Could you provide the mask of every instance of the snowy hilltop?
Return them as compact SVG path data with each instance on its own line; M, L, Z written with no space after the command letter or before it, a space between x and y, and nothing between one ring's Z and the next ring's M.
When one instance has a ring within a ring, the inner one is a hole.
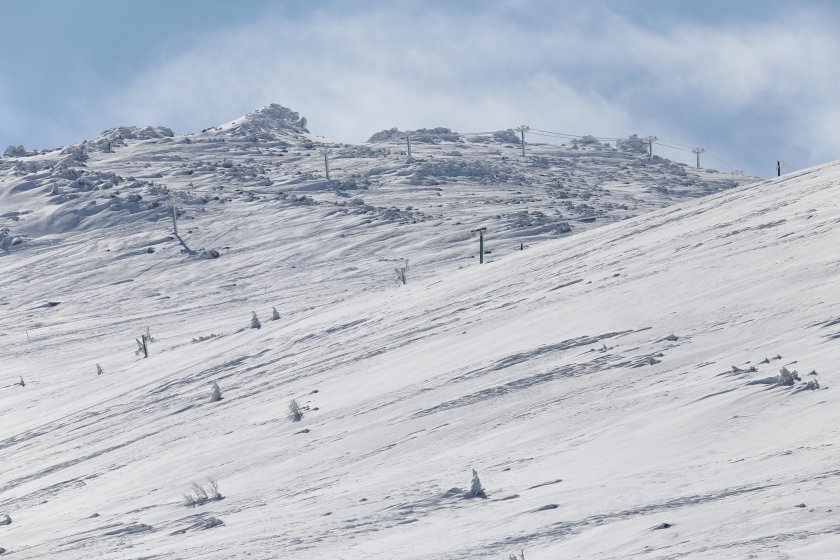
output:
M0 382L0 555L18 559L229 558L423 559L690 558L832 558L838 549L837 380L835 345L840 329L835 250L840 244L840 164L833 163L763 182L649 156L638 136L609 144L584 136L559 145L527 142L525 156L512 129L476 135L435 126L412 132L411 157L405 132L393 129L360 144L332 142L307 131L305 119L285 108L272 106L227 124L183 136L162 128L116 128L86 142L37 152L15 147L0 159L0 345L4 350Z
M335 143L307 132L306 119L288 108L274 104L234 121L193 134L176 135L166 127L116 127L90 140L53 150L29 152L22 146L10 147L0 162L0 199L5 209L0 225L24 241L48 234L107 227L127 222L164 220L174 203L186 220L230 203L250 208L274 199L281 205L310 205L311 225L319 230L326 222L340 229L362 222L389 222L413 227L393 234L424 242L411 256L419 260L464 255L465 245L451 242L478 225L487 226L499 252L509 251L525 245L626 219L683 200L730 188L756 179L710 170L696 169L655 156L651 158L636 136L609 145L586 136L563 145L529 143L526 156L522 158L518 135L509 129L488 135L460 134L442 127L411 131L412 157L408 159L405 134L395 129L375 134L367 144ZM322 149L328 149L329 181Z
M264 108L211 130L221 131L232 137L239 137L247 141L256 142L277 140L289 135L300 135L309 132L306 128L306 119L299 116L296 112L277 104L272 104Z

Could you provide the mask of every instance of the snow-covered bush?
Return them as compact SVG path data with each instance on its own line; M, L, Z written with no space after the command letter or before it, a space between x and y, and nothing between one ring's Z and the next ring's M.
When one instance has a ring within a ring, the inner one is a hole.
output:
M772 376L764 378L752 380L747 383L749 385L761 385L784 386L793 386L795 382L801 380L796 370L791 372L786 367L782 367L778 376Z
M271 319L274 321L278 320L281 318L279 313L276 308L277 307L272 307L272 315Z
M17 146L9 145L6 149L3 154L6 157L23 157L29 155L29 154L22 144Z
M477 472L475 469L473 469L470 490L464 493L464 498L487 498L485 490L483 488Z
M258 318L255 312L252 311L252 316L251 321L250 328L256 329L260 329L261 327L261 323Z
M569 223L564 221L565 222L560 222L556 225L554 229L555 233L559 234L563 234L570 233L572 229Z
M786 367L782 367L778 379L778 385L789 386L793 386L795 382L801 380L796 370L792 372L787 369Z
M820 388L819 382L815 379L806 382L798 387L797 386L797 391L816 390Z
M201 336L192 339L192 343L198 343L213 339L218 337L222 335L213 334L209 334L211 335Z
M642 154L646 154L648 151L648 145L646 141L635 134L626 139L619 139L616 143L617 150Z
M494 139L502 142L514 144L519 144L521 141L521 137L512 129L508 129L503 131L498 131L493 134Z
M302 420L304 416L303 410L300 406L296 399L292 399L289 404L288 409L288 417L290 421L294 422L298 422Z
M222 520L212 516L211 516L201 522L200 527L202 529L208 529L224 525L224 523Z
M217 402L223 399L221 393L220 388L216 382L213 382L212 387L211 397L209 402Z
M599 140L593 136L589 135L585 135L580 137L577 141L580 145L589 147L596 146L600 147L601 145Z
M399 131L395 126L393 128L375 133L368 139L368 143L377 143L382 142L393 139L398 139L402 137L403 133Z

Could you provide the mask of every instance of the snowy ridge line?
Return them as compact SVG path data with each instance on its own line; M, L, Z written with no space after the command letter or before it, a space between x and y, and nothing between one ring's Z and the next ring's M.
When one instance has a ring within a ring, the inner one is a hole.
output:
M599 141L612 142L626 139L626 137L607 137L566 133L550 131L531 127L533 128L526 129L525 134L551 138L576 139L593 138ZM687 152L691 152L694 148L684 144L666 140L654 140L653 144L673 149ZM498 131L480 132L471 132L453 131L454 134L465 136L482 136L491 135L505 130L496 130ZM401 134L403 139L406 139L407 131L402 131ZM370 145L373 146L378 145L384 142ZM707 150L706 155L712 155ZM515 130L515 128L509 128L508 130Z
M532 128L525 133L546 137L553 137L569 139L580 139L590 136L600 141L613 142L625 139L618 137L599 137L587 135L580 135L556 132ZM676 150L687 152L692 152L694 148L688 145L668 140L654 140L653 144ZM707 149L703 155L710 157L731 168L730 164L711 153ZM791 170L796 168L788 166Z

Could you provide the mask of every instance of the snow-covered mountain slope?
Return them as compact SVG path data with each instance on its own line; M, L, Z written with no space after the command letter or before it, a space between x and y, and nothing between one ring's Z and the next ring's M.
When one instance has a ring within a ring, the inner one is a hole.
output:
M345 189L306 174L308 132L242 145L224 134L237 124L191 136L129 140L102 153L85 147L85 165L53 163L58 153L29 156L3 171L0 202L14 206L22 243L6 245L0 260L3 365L0 389L0 506L0 546L10 558L499 558L523 549L527 558L832 558L840 548L836 339L840 334L839 257L840 163L676 204L626 221L615 208L580 226L580 234L560 236L494 219L503 207L546 208L555 201L546 185L565 160L574 163L562 188L585 194L583 181L614 164L614 174L653 173L669 164L609 150L570 151L543 145L544 156L516 160L514 146L466 144L457 149L503 152L491 168L527 178L517 195L510 179L486 182L449 173L443 186L412 182L419 171L461 160L467 168L486 160L445 154L456 148L444 143L411 147L418 161L406 166L395 153L349 159L365 169L355 181L376 176L355 205ZM632 194L612 186L597 204L621 195L639 210L662 204L638 176ZM121 178L105 191L59 182L59 173L114 174ZM186 508L183 496L211 476L225 499ZM180 241L166 236L166 208L152 204L168 195L181 201ZM489 263L478 265L468 229L488 224ZM148 359L135 355L136 340L148 325L154 338ZM393 283L394 259L410 258L407 285ZM475 468L488 497L464 498ZM300 423L286 418L291 398L305 407ZM211 383L218 383L223 399L210 403ZM582 169L584 158L603 160L603 167ZM255 310L263 328L249 328ZM218 248L219 259L199 251Z

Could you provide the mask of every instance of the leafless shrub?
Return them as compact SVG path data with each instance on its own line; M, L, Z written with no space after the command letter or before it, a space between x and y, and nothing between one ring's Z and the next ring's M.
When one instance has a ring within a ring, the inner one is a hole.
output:
M200 506L212 501L219 501L225 498L219 491L217 479L212 478L208 478L202 483L194 482L191 486L191 491L183 495L183 499L182 504L186 507L192 508Z
M196 498L196 501L202 502L206 502L208 499L208 495L206 490L198 483L193 483L191 487L192 489L192 494L194 494Z
M192 343L198 343L213 339L218 337L222 335L213 334L209 334L211 335L204 336L200 336L192 339Z

